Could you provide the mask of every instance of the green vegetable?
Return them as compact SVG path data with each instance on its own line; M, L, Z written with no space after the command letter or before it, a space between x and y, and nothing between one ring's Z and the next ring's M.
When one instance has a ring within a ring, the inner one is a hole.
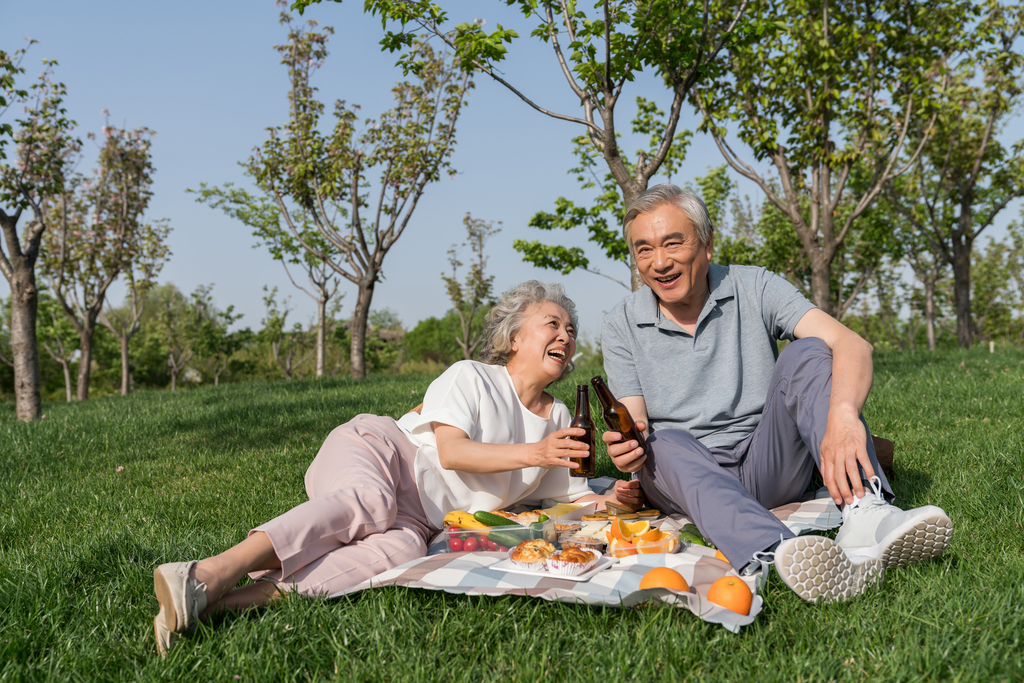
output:
M546 515L539 515L538 522L547 522L550 518Z
M492 513L484 511L478 511L473 514L474 519L483 524L493 527L523 526L514 521Z
M520 525L518 529L507 528L497 529L488 533L488 538L493 542L512 549L524 540L530 540L533 531Z
M715 548L715 546L706 540L701 533L696 525L691 523L684 526L680 531L680 540L686 543L695 544L711 548Z

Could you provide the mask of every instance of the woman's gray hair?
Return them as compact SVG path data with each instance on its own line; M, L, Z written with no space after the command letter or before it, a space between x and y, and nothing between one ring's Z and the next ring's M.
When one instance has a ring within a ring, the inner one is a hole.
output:
M531 306L540 302L549 301L561 307L568 313L573 330L578 330L578 318L575 305L565 294L562 286L558 284L547 284L534 280L528 280L503 293L496 304L491 308L486 317L484 346L481 355L485 363L495 365L507 365L512 349L512 339L522 326ZM570 359L558 380L564 379L574 368Z
M663 205L670 204L677 206L683 212L694 227L701 244L705 246L709 244L714 227L706 206L701 198L696 194L671 184L660 184L648 189L633 201L627 209L623 222L623 235L631 252L632 246L630 234L633 221L641 214L650 212Z

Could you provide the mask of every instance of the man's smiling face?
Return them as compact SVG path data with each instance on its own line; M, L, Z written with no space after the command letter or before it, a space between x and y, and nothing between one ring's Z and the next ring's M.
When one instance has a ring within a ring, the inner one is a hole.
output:
M640 214L633 221L630 230L630 236L640 276L656 295L660 302L670 308L683 307L701 309L707 293L707 275L713 248L713 239L706 245L701 244L695 228L682 210L673 204L664 204L649 212Z

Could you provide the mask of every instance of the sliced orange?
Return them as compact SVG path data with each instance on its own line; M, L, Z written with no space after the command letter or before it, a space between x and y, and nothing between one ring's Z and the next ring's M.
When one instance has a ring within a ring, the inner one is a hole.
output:
M666 532L655 529L639 538L635 539L637 552L641 554L662 553L673 553L678 549L679 545L678 535L674 533Z
M651 528L651 529L638 535L635 535L633 540L637 542L643 541L644 542L650 542L662 539L662 538L668 534L657 528Z
M611 524L611 533L612 537L621 542L632 542L633 537L641 535L650 531L650 525L648 521L642 520L631 523L618 517L613 517Z
M635 545L628 541L621 541L613 537L610 532L606 532L606 536L608 543L608 553L614 557L620 558L637 554L637 549Z

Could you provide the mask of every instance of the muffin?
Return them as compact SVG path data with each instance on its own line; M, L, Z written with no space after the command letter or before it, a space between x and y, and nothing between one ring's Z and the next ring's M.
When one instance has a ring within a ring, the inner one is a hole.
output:
M545 563L548 571L552 574L566 576L576 576L584 573L593 567L600 560L600 553L592 550L587 550L580 548L565 548L560 552L549 557Z
M555 548L552 544L542 539L535 539L521 542L513 549L508 552L512 564L520 568L532 570L538 570L542 569L547 558L554 554Z

